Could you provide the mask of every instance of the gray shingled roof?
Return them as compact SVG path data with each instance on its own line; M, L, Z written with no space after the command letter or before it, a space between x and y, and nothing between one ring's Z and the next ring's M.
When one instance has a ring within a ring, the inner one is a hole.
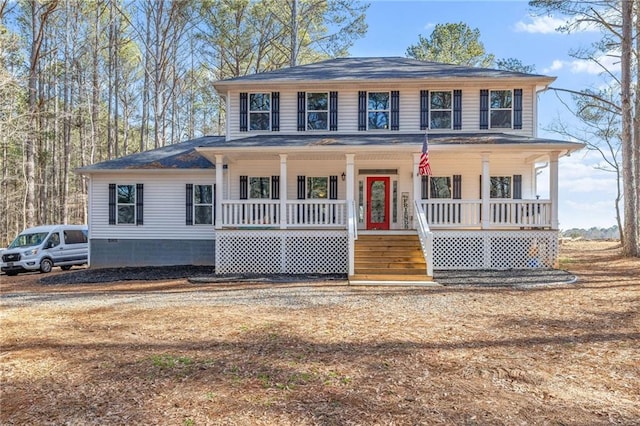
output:
M212 163L195 151L195 147L208 146L212 146L224 142L225 138L221 136L207 136L171 145L156 149L133 154L119 158L98 163L75 170L79 173L87 173L104 170L143 169L214 169L215 167Z
M239 83L266 82L275 83L308 81L395 80L410 79L414 80L425 79L452 78L511 78L554 79L547 76L493 69L472 67L431 62L399 57L360 57L356 58L337 58L310 64L217 81L214 85L222 85Z
M322 147L333 146L337 147L360 146L382 147L387 146L407 146L420 147L425 137L425 133L406 134L402 133L368 134L361 133L357 134L324 134L297 134L293 135L271 134L265 134L229 141L223 144L211 145L211 147L238 148L264 148ZM579 149L583 144L557 140L499 133L440 133L428 135L430 146L443 145L491 145L514 144L562 144L568 148Z
M78 173L85 174L102 171L127 170L213 169L216 167L195 150L199 147L219 148L236 150L245 148L253 153L258 148L276 148L280 147L284 150L291 148L310 147L382 147L405 146L419 149L424 139L424 133L408 134L360 134L303 134L297 135L265 134L229 141L219 136L207 136L168 146L90 165L76 170ZM560 145L571 151L583 148L582 144L557 140L496 133L450 133L446 134L429 134L429 143L432 147L442 145L490 145L519 144L541 144Z

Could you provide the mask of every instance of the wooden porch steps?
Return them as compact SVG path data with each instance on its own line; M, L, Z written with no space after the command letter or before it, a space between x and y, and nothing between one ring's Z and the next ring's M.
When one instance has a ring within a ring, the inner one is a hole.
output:
M349 277L349 282L373 282L424 283L432 281L432 277L426 275L426 265L417 234L404 234L400 235L390 234L376 234L372 235L360 234L355 243L355 274Z

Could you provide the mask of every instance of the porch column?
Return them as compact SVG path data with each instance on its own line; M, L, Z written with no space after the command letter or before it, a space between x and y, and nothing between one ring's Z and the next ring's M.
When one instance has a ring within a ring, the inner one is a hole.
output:
M287 154L280 154L280 183L279 181L280 189L280 229L286 229L287 225Z
M354 160L355 158L355 154L345 154L346 160L346 168L345 172L346 178L346 192L345 196L347 202L355 202L355 164Z
M413 226L413 229L417 229L417 217L415 217L415 203L421 200L421 186L422 178L419 172L419 165L420 161L421 153L414 153L413 156L412 178L413 186L413 206L409 205L409 211L414 213L409 216L412 217Z
M215 168L216 174L215 197L215 218L214 229L222 229L222 210L223 188L223 160L224 156L220 154L215 154L216 161Z
M559 165L559 154L556 150L550 154L550 188L549 188L551 204L551 228L555 230L559 229L558 213L559 193L558 177Z
M488 229L490 226L490 162L489 153L483 151L482 156L482 167L481 190L481 207L482 229Z

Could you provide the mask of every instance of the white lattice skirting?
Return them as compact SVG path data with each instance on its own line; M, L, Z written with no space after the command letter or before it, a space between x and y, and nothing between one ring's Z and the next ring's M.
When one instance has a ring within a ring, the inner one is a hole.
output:
M348 272L348 237L346 231L242 230L219 230L216 234L216 273L221 274L247 273L264 274L339 274Z
M463 269L509 269L550 268L555 266L558 254L558 231L532 230L520 230L518 231L434 231L434 269L446 270Z

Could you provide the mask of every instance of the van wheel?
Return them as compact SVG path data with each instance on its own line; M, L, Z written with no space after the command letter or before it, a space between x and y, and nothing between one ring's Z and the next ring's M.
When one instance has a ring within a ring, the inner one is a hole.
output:
M53 267L53 263L51 259L45 258L44 260L43 258L40 264L40 269L41 273L50 273Z
M67 271L71 269L72 266L70 265L65 265L60 267L63 271Z

